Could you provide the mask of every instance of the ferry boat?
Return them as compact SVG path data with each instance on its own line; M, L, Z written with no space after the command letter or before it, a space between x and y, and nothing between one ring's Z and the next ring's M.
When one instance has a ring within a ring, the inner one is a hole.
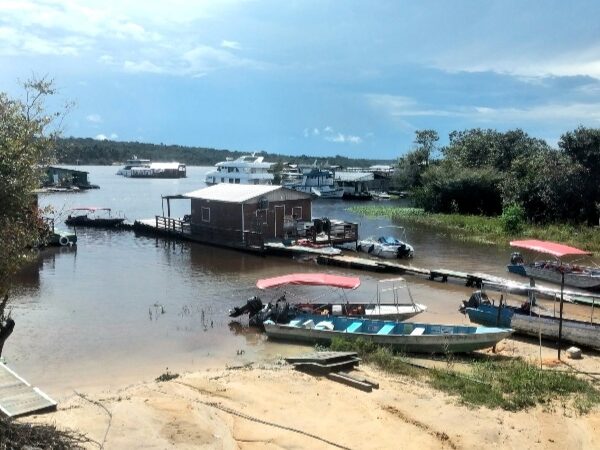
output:
M147 159L139 159L136 157L133 159L127 161L125 166L118 171L117 175L134 178L184 178L187 176L186 171L186 165L178 162L152 162Z
M236 159L229 158L225 161L215 164L216 169L206 173L205 182L208 186L222 183L260 185L269 185L273 183L274 175L268 171L274 163L264 162L264 157L252 155L243 155Z
M295 172L288 172L282 179L282 186L302 192L311 194L316 197L325 198L332 198L341 199L344 194L344 190L336 185L334 178L334 173L330 171L316 168L313 168L306 172L299 171Z

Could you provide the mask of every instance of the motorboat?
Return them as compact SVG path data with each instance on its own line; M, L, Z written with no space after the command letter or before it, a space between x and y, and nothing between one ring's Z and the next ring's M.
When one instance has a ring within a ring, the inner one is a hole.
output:
M71 209L65 223L67 225L77 227L86 227L109 228L116 227L122 224L125 219L124 217L117 217L111 216L111 208L101 207L80 207Z
M334 178L334 174L332 171L320 169L315 167L312 167L305 171L298 170L286 172L282 178L281 185L287 188L310 194L314 197L326 199L339 199L343 198L344 192L343 188L336 185Z
M558 340L559 335L560 317L541 312L537 306L528 300L518 306L511 306L501 301L497 304L489 299L486 293L482 291L475 291L468 300L462 302L460 312L468 315L471 322L487 326L495 326L512 328L516 333L534 337L540 336L546 339ZM561 337L564 341L591 348L600 349L600 324L577 320L563 318Z
M267 290L295 285L328 287L337 291L337 299L334 291L327 296L327 302L321 299L325 296L321 294L317 300L307 301L306 299L288 300L286 294L292 296L291 292L285 292L273 303L264 304L260 298L255 296L247 300L245 305L230 310L230 317L238 317L244 314L249 314L249 324L261 327L265 320L273 320L277 322L285 321L308 314L318 314L324 316L350 316L397 320L406 320L427 310L426 305L415 303L405 279L399 278L379 280L375 297L367 302L349 302L344 291L358 288L361 280L357 277L350 277L318 273L296 273L277 277L257 280L256 286L262 290ZM407 292L408 302L401 300L402 292Z
M399 351L409 353L463 353L493 347L501 340L510 336L513 330L505 328L404 322L388 321L365 318L308 314L279 324L273 320L264 321L265 332L269 339L290 341L312 344L329 344L334 339L361 339Z
M116 175L121 175L125 177L136 178L185 178L187 175L186 165L178 162L152 162L147 159L139 159L135 156L134 159L128 160L125 166L118 171Z
M222 183L258 185L268 185L273 184L274 175L269 172L274 163L265 162L263 156L257 156L254 154L242 156L236 159L228 158L224 161L216 164L215 169L207 173L205 177L205 184L212 185Z
M565 262L561 258L568 256L590 256L590 252L558 243L538 240L510 241L511 247L530 250L540 253L552 255L555 259L547 259L526 263L520 252L514 252L511 257L511 262L506 266L509 272L528 277L552 282L560 285L564 277L564 285L585 289L595 290L600 289L600 268L588 266L571 262Z
M387 228L396 228L402 235L402 239L396 238L395 236L387 235L371 236L358 241L357 250L367 253L374 256L390 259L411 258L414 256L414 248L406 242L406 231L404 227L398 226L389 226L387 227L379 227L380 229Z

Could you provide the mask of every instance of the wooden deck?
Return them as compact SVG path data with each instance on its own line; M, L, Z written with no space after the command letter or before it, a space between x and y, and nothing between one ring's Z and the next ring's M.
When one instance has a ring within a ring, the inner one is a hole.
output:
M36 387L33 387L5 364L0 362L0 411L7 417L15 417L37 412L55 410L57 403Z

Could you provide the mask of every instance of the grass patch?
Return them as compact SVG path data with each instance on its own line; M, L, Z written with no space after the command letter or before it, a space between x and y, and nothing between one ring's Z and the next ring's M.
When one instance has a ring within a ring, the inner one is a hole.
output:
M514 235L505 232L501 216L495 217L454 214L441 214L427 213L422 209L375 205L366 205L349 208L353 212L368 217L387 217L395 221L431 227L447 232L453 237L465 241L504 245L512 239L521 238L532 238L545 240L556 241L582 248L600 254L600 230L582 225L556 224L541 226L526 223L521 233Z
M160 382L166 382L175 379L179 377L179 374L170 372L167 367L165 372L155 379L155 381Z
M590 382L567 373L541 369L520 359L501 360L493 359L476 360L469 363L469 370L458 372L450 368L427 370L411 365L405 357L394 353L388 348L379 346L363 339L350 340L336 338L331 342L330 350L339 351L356 351L364 362L372 364L387 372L414 377L427 381L432 387L459 397L464 404L504 409L510 411L517 411L540 405L550 405L557 399L569 404L580 414L587 413L600 402L600 394Z

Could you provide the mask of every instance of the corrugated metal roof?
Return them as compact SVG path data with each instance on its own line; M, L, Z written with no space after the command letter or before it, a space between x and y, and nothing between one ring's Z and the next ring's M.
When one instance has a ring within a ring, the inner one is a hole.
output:
M335 173L335 180L338 181L350 182L365 181L369 181L374 179L372 172L347 172L339 171Z
M237 184L222 183L184 194L184 197L227 202L240 203L266 194L282 188L282 186L276 185L251 185Z

